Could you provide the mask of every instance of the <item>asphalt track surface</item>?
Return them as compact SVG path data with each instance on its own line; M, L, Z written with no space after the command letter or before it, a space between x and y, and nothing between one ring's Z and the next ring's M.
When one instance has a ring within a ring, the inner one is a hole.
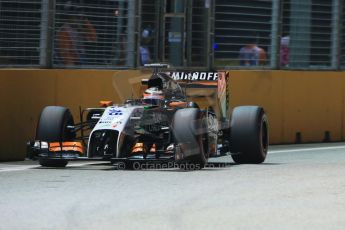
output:
M265 164L256 165L234 165L229 157L215 159L209 167L199 171L185 171L178 169L119 170L110 165L90 162L74 162L64 169L50 169L37 166L33 161L0 163L0 229L151 229L276 229L321 229L345 229L345 143L327 144L272 146Z

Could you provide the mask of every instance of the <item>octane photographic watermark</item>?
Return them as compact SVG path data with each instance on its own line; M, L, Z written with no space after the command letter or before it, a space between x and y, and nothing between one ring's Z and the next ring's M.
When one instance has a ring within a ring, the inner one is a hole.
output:
M182 163L170 162L162 163L144 162L146 163L140 162L133 162L127 163L123 162L119 162L114 165L116 170L123 170L127 169L136 170L150 170L171 169L178 168L182 170L192 171L195 170L199 170L203 168L212 169L218 169L225 168L229 166L229 163L209 163L204 166L204 167L200 164Z

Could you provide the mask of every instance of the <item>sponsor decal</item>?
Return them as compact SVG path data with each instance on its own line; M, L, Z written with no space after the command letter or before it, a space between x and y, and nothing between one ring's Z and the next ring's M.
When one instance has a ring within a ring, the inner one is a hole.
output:
M182 80L199 81L217 81L218 79L218 72L171 72L166 74L170 75L174 80L178 81Z
M119 125L120 125L122 124L122 120L116 120L112 123L112 127L115 128Z
M99 123L101 124L97 124L97 127L98 129L103 128L108 128L110 124L109 122L109 124L105 123Z
M123 115L123 112L121 110L113 108L111 108L108 112L109 115L112 116L119 116Z

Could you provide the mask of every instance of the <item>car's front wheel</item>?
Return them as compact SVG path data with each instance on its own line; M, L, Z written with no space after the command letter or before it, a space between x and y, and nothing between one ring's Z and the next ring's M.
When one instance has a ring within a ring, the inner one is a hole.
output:
M47 106L42 110L38 124L36 134L36 140L50 142L55 142L72 141L75 137L75 132L69 129L68 126L73 126L74 124L73 118L71 112L67 108L59 106ZM47 167L65 167L69 161L62 159L58 159L41 158L39 161L40 165Z
M209 155L208 150L208 146L207 119L205 114L196 108L187 108L183 109L177 110L174 116L172 125L173 127L173 134L175 141L175 145L177 146L176 151L180 151L183 159L179 159L180 167L188 170L203 169L208 160ZM179 155L180 153L174 153Z

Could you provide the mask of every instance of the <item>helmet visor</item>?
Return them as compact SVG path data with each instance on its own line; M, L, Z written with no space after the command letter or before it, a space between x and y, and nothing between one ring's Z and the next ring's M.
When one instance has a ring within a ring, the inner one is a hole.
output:
M150 98L144 98L143 101L143 103L149 105L153 105L157 106L162 105L163 101L162 99Z

